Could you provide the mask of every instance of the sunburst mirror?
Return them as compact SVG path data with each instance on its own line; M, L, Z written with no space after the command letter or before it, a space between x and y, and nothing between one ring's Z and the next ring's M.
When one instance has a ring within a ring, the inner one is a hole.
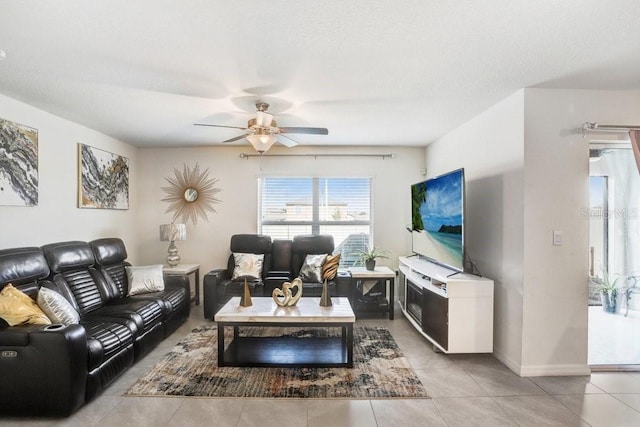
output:
M215 195L222 190L215 186L218 180L214 178L209 178L209 168L201 171L198 163L191 169L185 164L182 171L174 167L175 177L165 177L165 180L169 183L169 187L161 187L167 196L161 200L169 203L165 213L173 212L173 221L181 218L182 222L192 221L194 225L197 224L198 216L208 222L207 212L217 213L213 205L221 201Z

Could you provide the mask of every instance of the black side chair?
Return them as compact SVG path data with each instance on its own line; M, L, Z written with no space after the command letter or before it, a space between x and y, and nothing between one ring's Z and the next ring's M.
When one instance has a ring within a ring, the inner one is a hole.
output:
M205 318L212 319L215 313L234 296L241 296L244 288L244 279L231 280L235 266L234 253L264 254L262 275L260 279L248 282L252 296L264 296L264 280L271 269L272 259L272 241L270 236L251 234L236 234L231 237L230 252L226 268L216 269L211 271L205 275L203 280L204 310Z

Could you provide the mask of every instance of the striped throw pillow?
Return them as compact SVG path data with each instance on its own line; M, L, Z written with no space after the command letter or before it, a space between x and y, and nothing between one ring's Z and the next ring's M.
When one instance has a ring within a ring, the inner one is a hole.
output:
M322 267L322 277L323 281L326 280L333 280L337 273L339 265L340 259L340 253L335 255L328 255Z

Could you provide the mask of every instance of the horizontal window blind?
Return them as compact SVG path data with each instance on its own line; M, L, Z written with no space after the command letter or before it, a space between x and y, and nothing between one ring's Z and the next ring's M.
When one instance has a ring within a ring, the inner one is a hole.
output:
M341 253L341 267L352 266L357 260L356 251L366 248L372 234L371 225L371 178L279 177L264 177L259 180L260 197L259 232L275 239L292 239L295 235L308 234L329 234L333 236L335 245L335 253Z

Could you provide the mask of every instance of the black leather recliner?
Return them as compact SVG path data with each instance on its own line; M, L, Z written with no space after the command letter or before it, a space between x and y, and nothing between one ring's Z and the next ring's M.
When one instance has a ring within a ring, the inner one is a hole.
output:
M104 238L88 242L91 248L96 261L96 268L101 275L114 291L118 299L125 301L130 286L125 267L130 265L127 261L127 252L123 241L118 238ZM163 309L163 334L165 338L170 335L190 316L190 288L186 282L172 284L172 276L165 276L166 287L163 291L140 294L129 297L128 300L134 301L138 300L155 302Z
M94 318L112 318L127 319L126 325L132 330L134 337L134 349L135 361L145 355L163 339L164 335L162 322L163 318L162 306L157 301L136 300L120 295L119 291L108 284L101 275L94 267L95 260L91 248L88 243L79 241L46 244L42 247L53 275L52 280L58 288L68 288L73 295L82 319L92 320Z
M232 282L231 277L235 266L233 253L265 253L265 261L263 265L262 280L251 283L250 291L252 296L271 296L274 288L281 286L285 281L291 281L298 276L306 255L315 254L332 254L334 250L334 244L333 237L329 235L313 235L295 236L293 240L286 240L276 239L272 241L269 236L250 234L232 235L230 249L232 253L229 257L227 268L213 270L206 274L203 281L204 301L204 312L205 318L212 319L217 311L233 296L240 296L243 289L244 281ZM352 291L350 274L339 272L335 279L328 282L331 296L351 297ZM321 296L322 282L303 282L303 296Z
M334 249L334 243L333 236L329 235L302 235L293 237L291 249L290 274L292 278L298 277L302 266L307 255L320 254L332 254ZM319 282L303 282L303 296L312 296L321 297L323 283ZM332 295L337 295L334 289L336 285L335 280L328 283Z
M10 327L0 318L0 376L3 385L0 389L0 415L43 415L66 416L99 394L138 359L147 353L169 333L185 320L190 308L188 279L183 276L165 276L165 291L130 297L126 297L129 285L121 275L126 251L121 239L100 239L90 244L78 241L55 243L39 248L35 247L0 250L0 290L10 283L35 300L40 287L46 287L61 293L80 314L80 323L67 326L59 325L27 325ZM101 265L94 266L95 258L100 259Z
M87 336L84 328L80 325L72 325L62 328L57 325L43 325L9 326L0 318L0 376L2 384L0 388L0 415L20 415L24 414L65 416L73 412L85 402L85 392L87 373ZM0 291L5 285L10 284L33 298L49 276L50 270L41 249L37 247L25 247L0 250Z
M264 254L262 274L262 280L249 281L248 284L252 296L264 296L264 282L267 273L271 270L272 256L272 242L269 236L250 234L238 234L231 237L230 248L231 253L228 258L227 267L223 268L215 269L206 274L203 280L203 293L205 318L212 318L215 313L233 296L241 296L244 289L244 279L236 281L231 280L235 266L235 262L233 253L241 253Z

